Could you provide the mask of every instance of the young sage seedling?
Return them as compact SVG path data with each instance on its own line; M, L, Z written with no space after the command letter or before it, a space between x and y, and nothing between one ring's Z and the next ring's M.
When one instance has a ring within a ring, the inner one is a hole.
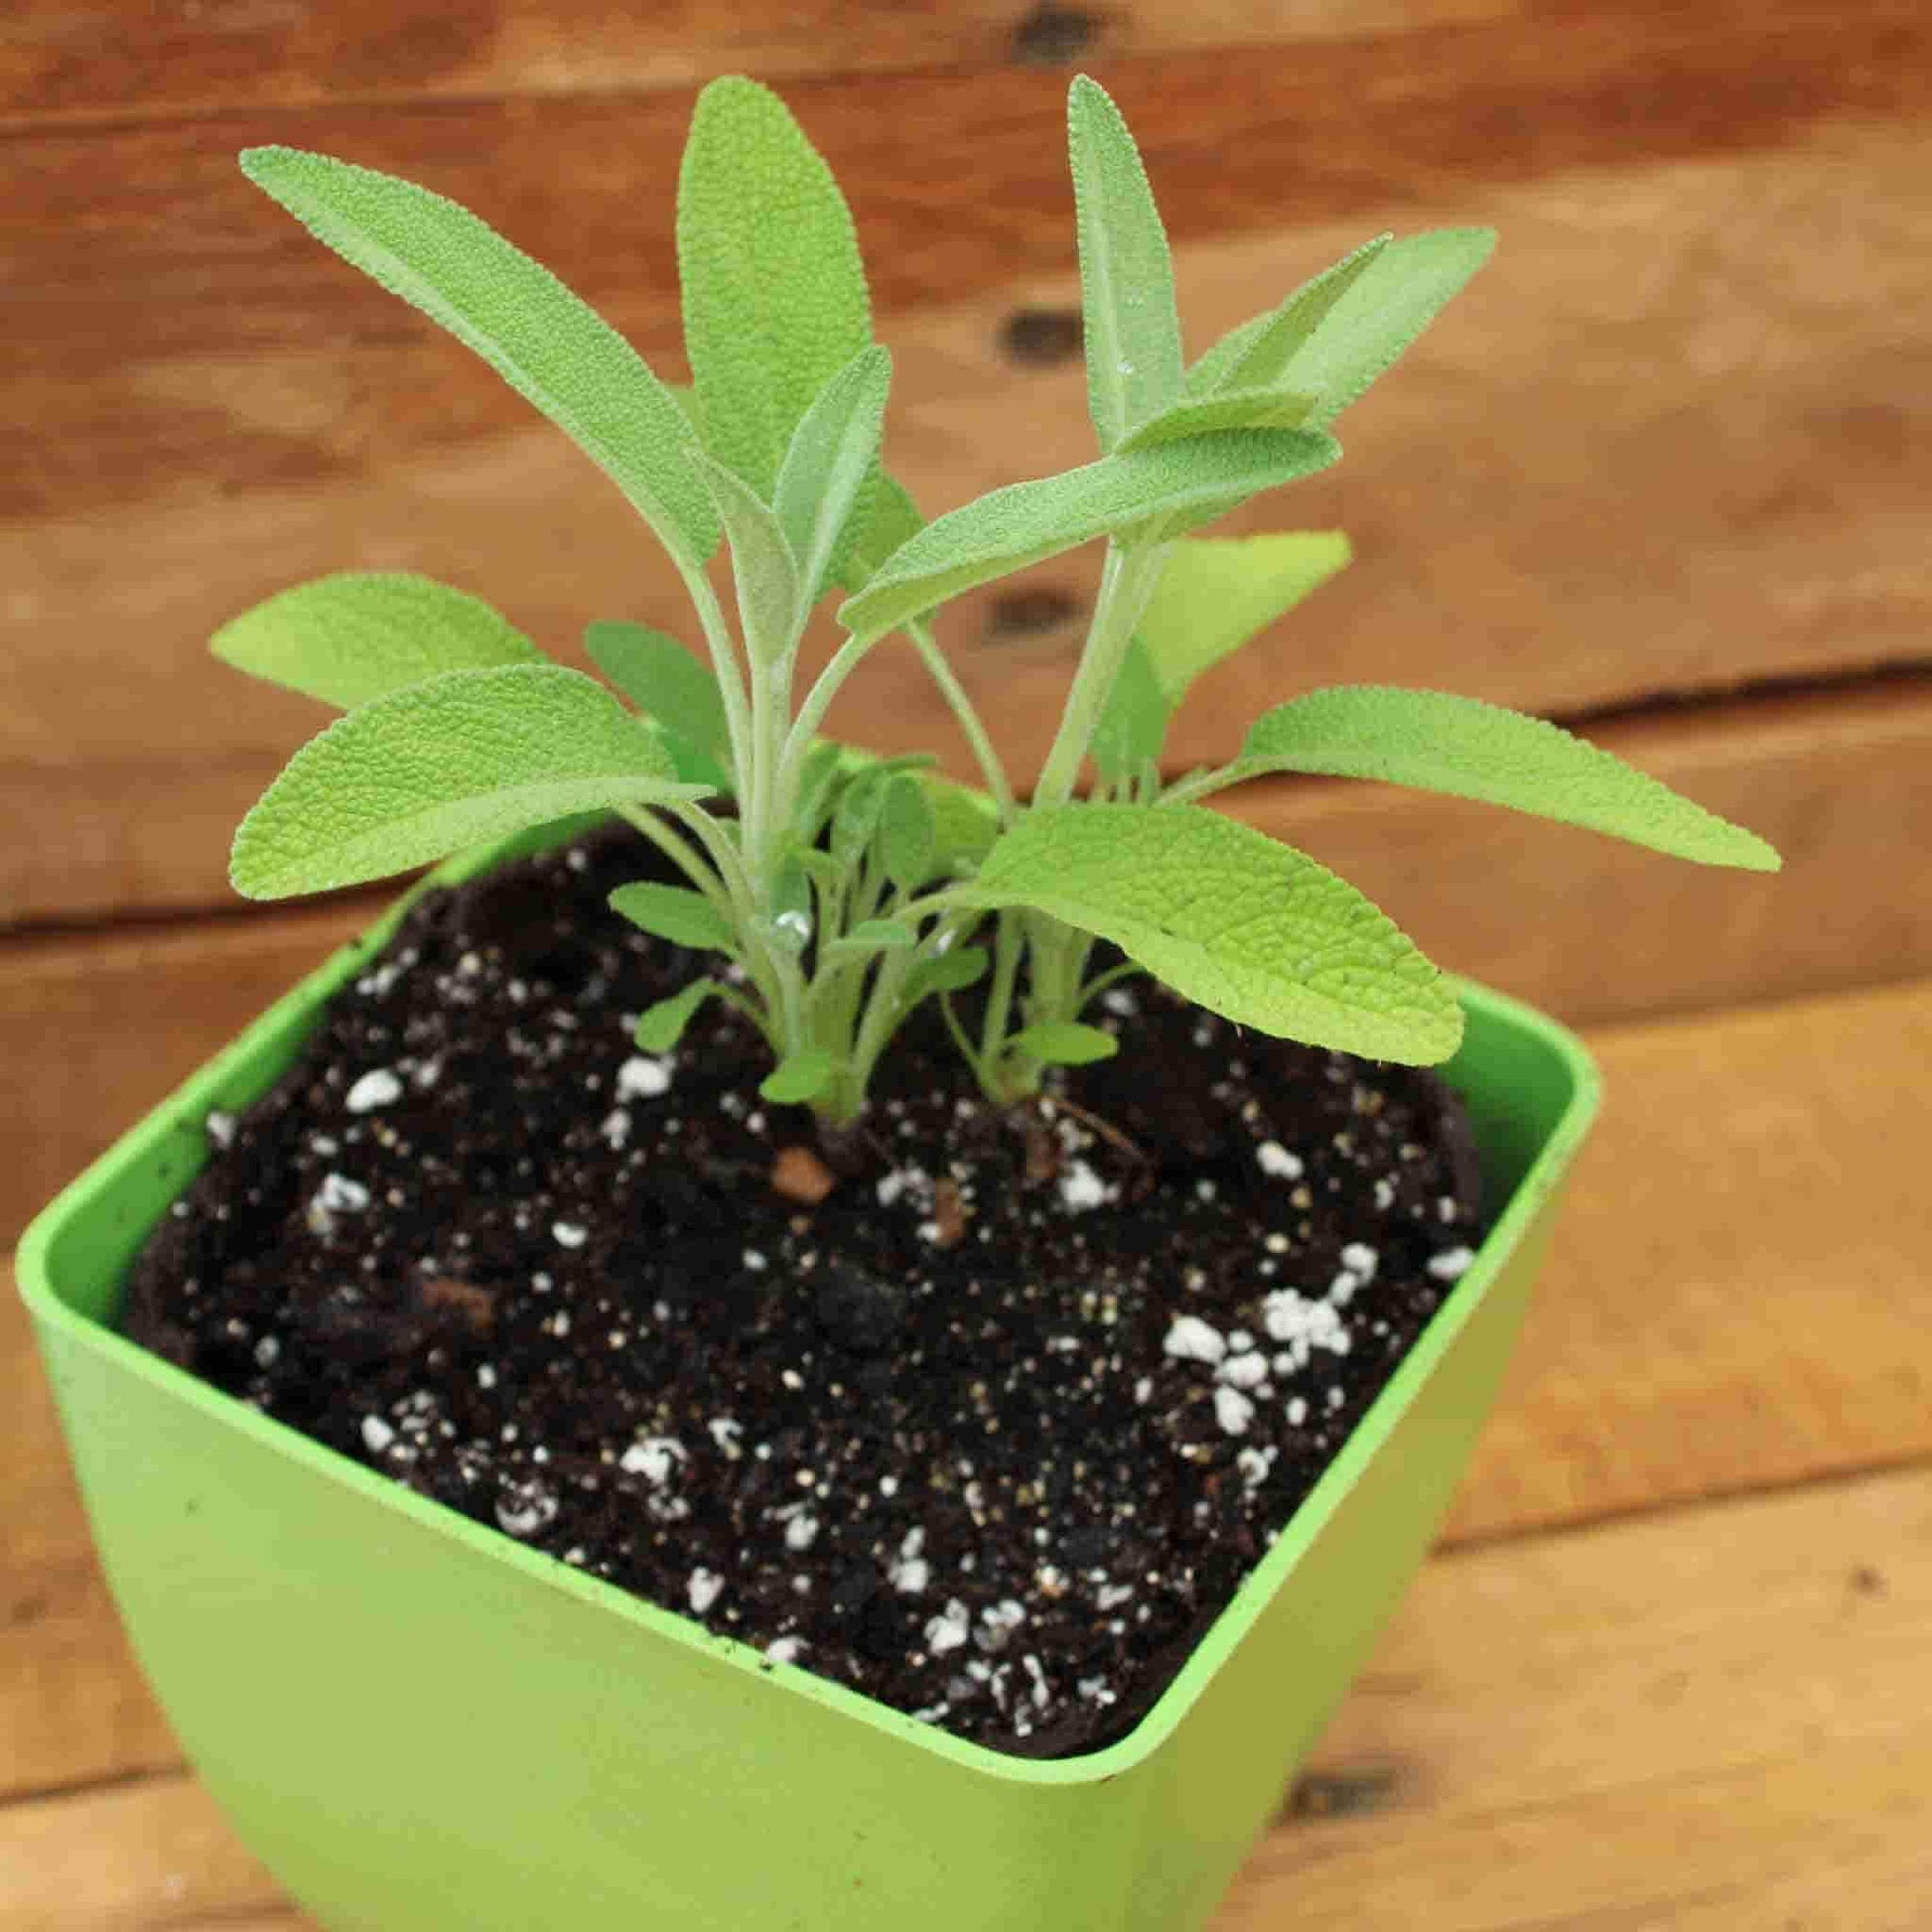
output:
M1200 805L1211 792L1280 769L1374 777L1535 811L1706 863L1775 869L1770 848L1620 761L1540 721L1442 693L1362 686L1311 692L1264 715L1230 764L1168 780L1162 759L1169 719L1196 677L1280 618L1348 560L1337 532L1201 537L1228 510L1337 460L1331 425L1480 267L1493 238L1481 229L1375 238L1186 363L1167 238L1133 137L1108 95L1084 77L1070 91L1069 131L1095 461L995 491L927 523L881 462L892 358L877 342L851 214L829 170L774 94L745 78L716 81L700 94L678 184L677 236L690 389L674 390L563 284L458 205L391 176L283 147L248 150L243 169L326 243L474 348L604 468L649 525L683 579L704 652L627 621L591 623L584 645L608 684L559 665L476 597L407 574L343 574L286 591L224 626L213 646L228 662L341 707L345 715L297 755L238 828L231 873L240 892L267 897L373 880L574 812L616 812L664 855L685 884L639 881L613 894L616 913L720 965L641 1017L638 1042L667 1050L707 998L729 1002L764 1035L774 1059L763 1093L848 1123L905 1016L934 998L984 1091L1004 1103L1035 1091L1046 1067L1110 1054L1116 1037L1081 1017L1104 983L1138 969L1241 1024L1373 1057L1426 1063L1455 1050L1461 1013L1445 978L1376 906L1306 855ZM930 626L957 594L1097 538L1107 545L1090 625L1042 770L1023 800ZM822 736L831 702L868 652L901 634L919 655L973 749L980 788L940 777L927 757L882 759ZM812 612L833 593L847 640L801 689L799 647ZM722 542L736 610L728 615L708 571ZM1126 963L1093 970L1094 941L1115 945Z

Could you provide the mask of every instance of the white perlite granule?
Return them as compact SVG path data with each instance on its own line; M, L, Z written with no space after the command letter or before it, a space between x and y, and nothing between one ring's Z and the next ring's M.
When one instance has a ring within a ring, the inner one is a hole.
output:
M1227 1343L1223 1334L1198 1316L1184 1314L1175 1317L1163 1344L1165 1354L1176 1359L1197 1361L1211 1365L1219 1364L1227 1354Z
M391 1104L403 1094L403 1084L394 1072L386 1068L377 1068L364 1073L348 1089L345 1103L350 1113L364 1113Z
M621 1065L617 1078L617 1093L620 1100L634 1098L656 1098L667 1092L671 1084L671 1064L670 1060L634 1055Z

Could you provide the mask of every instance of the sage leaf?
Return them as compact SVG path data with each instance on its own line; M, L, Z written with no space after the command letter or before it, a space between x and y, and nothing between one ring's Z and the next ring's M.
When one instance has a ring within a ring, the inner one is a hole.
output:
M795 643L803 614L797 563L775 514L731 469L703 454L697 462L717 506L730 543L739 611L747 648L755 666L769 667L784 658Z
M778 474L772 505L800 570L802 604L814 604L852 543L854 520L864 516L862 495L878 455L892 370L891 356L884 347L875 345L861 351L829 380L797 426Z
M1139 632L1158 683L1171 702L1176 705L1196 678L1263 630L1348 563L1352 550L1342 532L1264 533L1238 538L1195 538L1173 544L1141 620Z
M616 889L608 897L612 908L643 931L689 949L731 951L735 942L732 926L710 899L695 890L650 882L638 882Z
M448 672L379 697L345 715L298 752L237 828L231 859L231 882L247 897L277 897L380 879L533 825L620 804L671 803L696 792L673 781L668 756L652 732L590 677L568 668L545 665Z
M901 1007L910 1007L931 994L964 991L984 977L989 965L989 957L984 947L955 945L947 950L920 961L907 976L900 998Z
M859 592L888 559L924 527L924 520L908 492L886 472L878 472L855 516L854 534L845 554L834 562L833 580L847 592Z
M1203 398L1241 389L1268 387L1279 383L1291 357L1395 237L1385 232L1354 250L1342 260L1299 286L1278 308L1250 320L1221 339L1185 373L1181 393L1190 398Z
M863 768L845 784L832 815L831 851L834 861L843 868L855 867L876 838L885 808L886 791L892 773L877 764Z
M1188 805L1156 812L1125 805L1085 804L1031 811L1001 836L972 882L952 890L962 902L989 907L1024 905L1110 940L1175 991L1226 1018L1268 1033L1376 1058L1424 1063L1448 1058L1461 1037L1461 1011L1438 970L1366 897L1304 855L1232 819Z
M896 772L889 778L884 791L880 830L881 855L887 877L902 891L911 892L932 876L936 839L935 816L924 783L912 773Z
M723 700L711 669L675 638L645 625L623 621L600 621L587 625L583 639L587 653L613 684L659 725L679 778L731 793L729 734Z
M1678 858L1756 871L1777 871L1782 864L1775 850L1754 834L1709 811L1638 768L1548 722L1465 697L1393 687L1345 686L1318 690L1269 711L1252 727L1233 770L1245 776L1288 770L1369 778L1486 802L1605 833Z
M1277 376L1280 385L1317 397L1317 406L1308 420L1312 427L1324 427L1391 366L1487 259L1495 244L1495 231L1484 228L1435 230L1391 241L1381 249L1288 358Z
M1092 741L1091 754L1102 778L1110 783L1136 779L1149 764L1159 759L1172 714L1172 701L1164 690L1145 642L1138 634L1131 638Z
M808 1047L785 1056L761 1082L758 1091L765 1100L777 1104L801 1104L809 1101L829 1085L837 1066L833 1055L824 1048Z
M718 545L718 524L689 457L694 447L687 419L672 395L625 341L563 283L459 205L405 181L321 155L272 145L248 149L239 158L243 172L336 252L454 335L561 428L608 473L686 568L700 567Z
M1316 398L1281 387L1230 390L1205 397L1178 401L1151 417L1122 440L1121 450L1136 450L1219 430L1254 428L1301 428L1316 409Z
M776 95L752 79L728 77L708 83L697 100L678 182L677 236L686 346L710 450L759 495L768 499L795 429L829 379L871 343L870 307L857 239L847 205L828 167Z
M215 657L265 680L345 710L445 671L548 661L528 637L482 600L428 578L407 573L343 573L323 577L279 593L222 625L209 641Z
M837 616L861 639L875 638L970 588L1112 531L1127 530L1166 513L1236 502L1259 491L1312 474L1336 460L1340 449L1325 435L1304 431L1253 430L1223 432L1111 456L1071 472L995 490L937 519L900 547Z
M696 1012L706 999L723 991L719 981L706 977L692 982L678 993L647 1008L634 1027L633 1037L640 1050L653 1053L667 1052L678 1043Z
M898 920L874 918L861 921L825 948L829 958L870 955L885 950L901 950L916 943L917 935L912 927Z
M1169 244L1136 144L1118 108L1100 85L1082 74L1071 83L1068 106L1069 151L1075 195L1090 411L1103 453L1112 451L1128 432L1157 413L1180 392L1182 352Z
M1090 1064L1113 1057L1119 1051L1119 1042L1115 1035L1101 1029L1075 1022L1049 1021L1031 1026L1009 1038L1008 1046L1043 1063L1073 1065Z
M948 874L977 863L999 835L998 810L989 793L948 779L928 774L922 780L934 815L934 874Z

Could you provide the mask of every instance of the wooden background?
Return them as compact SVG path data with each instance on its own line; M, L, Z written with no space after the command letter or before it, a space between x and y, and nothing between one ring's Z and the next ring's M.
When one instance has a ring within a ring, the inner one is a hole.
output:
M1483 220L1502 230L1497 259L1390 379L1346 419L1342 467L1260 505L1250 524L1347 527L1358 564L1197 692L1174 735L1176 762L1226 752L1262 704L1337 677L1439 685L1557 716L1773 838L1789 861L1779 879L1710 873L1476 808L1322 780L1256 787L1236 805L1361 883L1444 961L1631 1043L1630 1106L1690 1112L1693 1124L1625 1116L1616 1191L1582 1209L1617 1264L1574 1251L1584 1295L1501 1423L1456 1532L1615 1598L1613 1547L1524 1534L1704 1499L1620 1531L1628 1562L1698 1564L1706 1535L1735 1529L1737 1618L1796 1533L1851 1554L1859 1524L1910 1522L1924 1605L1924 1484L1790 1495L1714 1517L1709 1497L1896 1465L1932 1454L1923 1355L1923 1186L1902 1162L1862 1184L1858 1283L1817 1214L1850 1183L1821 1135L1905 1147L1930 1124L1897 1052L1924 1035L1932 914L1932 16L1922 0L1126 0L1090 9L1008 0L742 0L736 8L583 0L15 0L0 13L0 1247L55 1186L370 910L367 897L277 910L238 906L223 882L232 823L320 715L208 661L209 629L287 581L341 567L421 569L477 590L569 659L586 620L625 615L685 627L674 582L610 484L470 355L322 250L238 176L235 149L277 140L399 171L472 205L605 309L666 375L678 374L671 186L695 85L732 69L776 80L849 189L897 368L893 459L929 513L1089 453L1079 361L1025 352L1028 316L1065 312L1076 288L1061 104L1074 66L1103 78L1134 122L1170 222L1192 348L1376 229ZM50 1464L46 1523L7 1549L6 1685L35 1685L7 1832L45 1882L7 1923L70 1927L201 1923L173 1902L71 1904L109 1812L134 1832L208 1833L186 1786L119 1791L173 1756L117 1651L35 1399L22 1396L20 1454ZM1453 1832L1428 1805L1376 1890L1378 1841L1300 1837L1288 1886L1256 1891L1230 1924L1301 1925L1278 1901L1324 1877L1319 1925L1932 1927L1932 1873L1909 1905L1833 1915L1804 1863L1753 1889L1728 1866L1700 1892L1569 1918L1532 1885L1489 1917L1399 1905L1409 1858L1423 1898ZM960 602L942 632L1021 771L1041 756L1092 582L1089 556ZM1471 1635L1469 1708L1429 1712L1421 1750L1430 1803L1467 1776L1510 1818L1520 1861L1571 1857L1526 1811L1559 1723L1602 1721L1587 1699L1496 1740ZM834 722L851 736L962 752L909 657L886 651L856 681ZM1667 1277L1692 1224L1719 1255L1659 1332L1629 1327L1629 1271ZM1707 1227L1672 1192L1655 1231L1631 1226L1632 1194L1686 1180L1716 1133L1754 1153L1749 1185L1705 1173ZM1479 1612L1520 1561L1473 1545L1425 1587L1445 1618ZM1580 1651L1565 1666L1661 1700L1645 1660ZM284 1923L251 1878L206 1908L222 1923ZM1605 1872L1639 1826L1576 1801ZM1887 1658L1904 1640L1872 1591L1845 1585ZM1777 1808L1726 1839L1740 1871L1779 1832ZM1736 1774L1692 1753L1677 1769L1714 1806ZM1855 1375L1835 1384L1816 1337L1849 1319ZM1347 1766L1380 1762L1356 1704L1340 1726ZM1746 1619L1738 1683L1782 1684ZM1705 1131L1700 1096L1733 1078L1741 1095ZM1316 1807L1357 1805L1352 1769ZM31 1850L69 1831L69 1866Z

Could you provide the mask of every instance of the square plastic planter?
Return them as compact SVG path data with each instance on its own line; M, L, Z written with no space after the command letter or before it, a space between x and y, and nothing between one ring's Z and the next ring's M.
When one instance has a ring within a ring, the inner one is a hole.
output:
M28 1230L17 1264L108 1576L142 1664L196 1766L242 1836L300 1901L335 1932L1181 1932L1204 1921L1424 1554L1494 1396L1544 1244L1555 1192L1596 1106L1595 1072L1574 1036L1521 1006L1466 985L1467 1038L1446 1075L1468 1098L1490 1200L1507 1203L1477 1258L1317 1486L1154 1709L1124 1741L1079 1759L1031 1763L963 1742L638 1600L414 1495L146 1354L113 1331L122 1275L148 1232L205 1158L204 1115L259 1097L292 1059L322 1004L392 931L399 909L314 974L115 1147ZM494 862L491 854L445 869L445 880Z

